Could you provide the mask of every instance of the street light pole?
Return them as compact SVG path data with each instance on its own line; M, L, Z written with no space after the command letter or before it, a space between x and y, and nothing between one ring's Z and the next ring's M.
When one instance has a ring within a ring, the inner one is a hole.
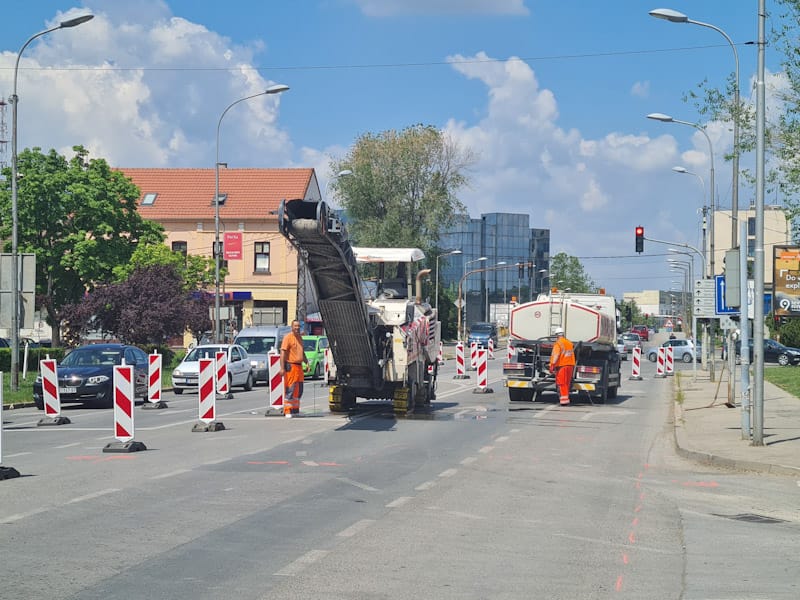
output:
M215 299L214 304L215 330L214 337L215 343L220 343L221 339L220 304L220 257L221 253L220 242L220 208L219 169L221 164L228 165L219 161L220 131L222 120L230 109L237 104L259 96L282 93L290 88L286 85L276 84L259 93L238 99L227 106L222 113L218 121L216 132L215 188L214 204L215 208L215 235L213 252L215 260Z
M439 258L444 257L460 254L463 252L459 249L454 249L439 255L437 255L436 260L435 287L435 308L437 312L437 319L439 314L438 309L438 297L439 275Z
M706 212L707 208L705 204L706 198L706 192L704 179L700 175L689 170L681 166L676 166L671 169L676 173L685 174L689 174L695 176L700 181L703 195L703 205L702 209L703 213L703 229L702 233L703 237L702 241L703 259L703 268L705 273L707 262L707 249L706 226Z
M331 184L338 179L342 177L353 175L353 171L349 169L343 169L334 176L328 180L325 186L325 192L323 200L326 200L328 197L328 192ZM330 202L327 202L328 206L331 206Z
M693 24L711 29L722 35L728 43L733 51L735 63L734 95L733 126L732 184L731 211L732 226L731 239L731 248L737 247L738 192L739 164L739 121L740 99L740 76L738 52L734 43L727 33L717 26L688 18L685 14L669 9L656 9L648 13L652 16L675 23L686 23Z
M459 283L459 305L463 304L463 306L459 306L459 340L464 338L461 323L461 312L463 309L464 319L464 326L466 326L466 318L467 314L466 307L466 291L465 289L463 301L461 295L461 282L465 280L467 275L467 266L472 263L485 261L489 259L483 255L482 257L472 260L464 262L464 274ZM480 271L472 271L476 273Z
M23 51L34 40L58 29L71 28L82 24L94 18L93 14L88 14L61 22L58 26L39 32L28 38L17 53L13 74L12 94L10 100L12 107L11 174L12 238L11 260L13 273L12 280L11 356L11 390L17 391L19 383L19 346L21 277L19 261L18 238L18 153L17 149L18 129L18 104L17 85L19 64Z

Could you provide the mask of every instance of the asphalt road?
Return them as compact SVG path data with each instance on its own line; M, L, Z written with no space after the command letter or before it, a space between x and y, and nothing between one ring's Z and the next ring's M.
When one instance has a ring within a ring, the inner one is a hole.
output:
M800 534L796 481L789 478L712 470L681 459L673 453L670 420L671 379L653 379L655 366L644 360L641 381L628 381L631 363L623 363L623 387L618 398L605 406L580 402L561 408L553 395L535 403L509 403L500 379L500 359L490 362L490 394L474 394L475 379L454 381L452 361L441 371L438 397L431 412L397 420L388 402L362 403L354 417L334 416L326 412L326 389L307 385L303 418L264 417L267 396L264 386L217 403L218 417L227 430L207 433L191 432L198 416L195 397L165 395L169 409L136 411L136 436L149 450L126 455L101 452L112 439L112 410L65 409L71 425L36 428L41 412L27 409L4 413L3 464L17 468L24 477L0 482L0 597L7 599L96 599L437 598L601 598L750 599L800 597L797 578Z

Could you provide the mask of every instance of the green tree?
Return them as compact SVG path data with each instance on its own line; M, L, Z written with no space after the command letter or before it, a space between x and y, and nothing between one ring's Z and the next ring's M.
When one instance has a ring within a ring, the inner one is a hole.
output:
M455 194L468 183L466 172L475 159L471 152L461 148L445 134L431 126L415 125L401 131L389 130L377 134L369 133L360 136L343 159L330 162L333 173L346 169L353 170L353 176L340 178L332 184L350 221L348 228L353 239L358 245L386 247L417 247L429 254L438 243L441 233L449 228L457 218L465 216L467 211Z
M139 243L164 242L163 228L156 223L142 219L136 209L139 189L121 173L111 169L104 159L88 159L88 151L77 145L70 160L53 150L46 154L39 148L27 149L18 156L18 231L19 251L36 254L36 289L39 308L46 311L47 321L53 328L53 345L59 345L60 307L76 302L96 285L112 281L114 267L128 262ZM0 183L0 236L5 240L4 249L9 252L11 244L11 172L7 167L4 171L5 180Z
M139 244L134 251L129 262L114 267L113 272L115 281L119 282L127 280L135 270L153 266L168 266L174 269L183 282L183 288L187 291L206 289L214 284L214 275L215 263L213 258L196 255L185 255L179 252L174 252L163 243ZM220 275L224 279L224 270Z
M564 290L568 289L573 292L580 293L591 293L597 291L597 286L585 271L584 267L577 257L570 256L562 251L551 258L550 267L550 281L560 289Z

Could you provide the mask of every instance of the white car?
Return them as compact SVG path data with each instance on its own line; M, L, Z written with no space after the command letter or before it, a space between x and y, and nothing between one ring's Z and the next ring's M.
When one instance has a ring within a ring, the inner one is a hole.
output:
M197 346L190 351L174 371L172 375L173 391L180 396L185 389L192 390L197 390L198 385L199 363L199 358L215 358L216 351L227 351L229 387L243 387L245 391L249 391L253 388L254 380L250 359L245 349L241 346L234 344L208 344Z
M627 353L624 342L620 335L617 339L617 351L620 356L620 360L627 360L628 358Z

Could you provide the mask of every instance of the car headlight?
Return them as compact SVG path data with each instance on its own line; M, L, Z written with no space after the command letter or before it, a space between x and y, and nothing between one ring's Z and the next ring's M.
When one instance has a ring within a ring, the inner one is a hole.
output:
M257 369L265 369L266 365L265 361L255 360L251 360L251 367Z
M109 377L105 375L97 375L99 376L94 376L87 378L87 384L92 385L97 385L109 381Z
M173 377L182 377L182 373L179 369L175 369L173 372Z

